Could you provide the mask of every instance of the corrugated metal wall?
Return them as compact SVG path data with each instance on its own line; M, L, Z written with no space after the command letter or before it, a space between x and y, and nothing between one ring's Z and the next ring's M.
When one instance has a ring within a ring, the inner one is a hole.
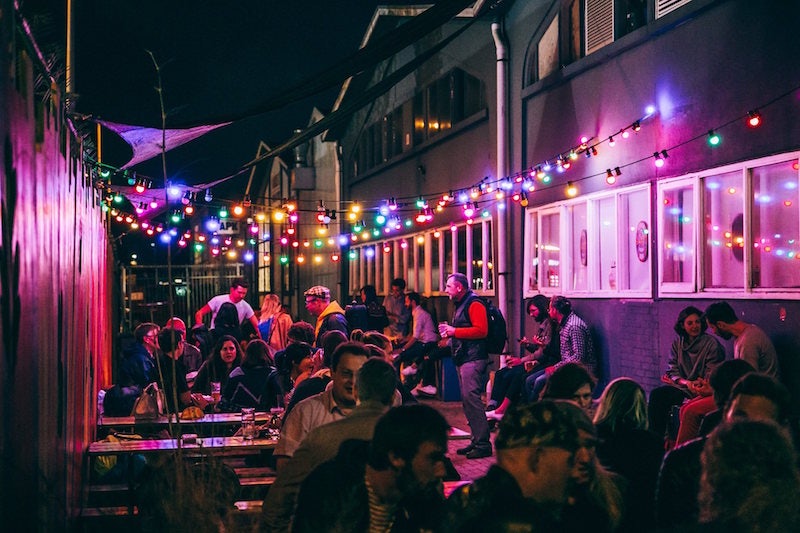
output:
M84 449L94 436L94 397L99 387L110 383L111 312L109 283L110 253L103 218L91 180L85 177L81 162L82 147L62 118L63 105L56 87L48 87L47 76L39 87L57 92L35 91L35 80L44 74L37 61L27 54L27 39L17 31L12 1L0 0L0 186L0 391L0 524L25 524L24 530L56 531L70 529L70 515L78 508Z

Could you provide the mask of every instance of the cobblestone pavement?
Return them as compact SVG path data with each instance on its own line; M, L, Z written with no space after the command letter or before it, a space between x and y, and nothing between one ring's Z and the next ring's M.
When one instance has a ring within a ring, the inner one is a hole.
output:
M448 449L448 455L454 466L461 476L462 480L473 480L485 475L491 465L495 463L495 456L478 459L467 459L463 456L456 453L456 449L466 446L469 442L468 438L462 439L450 439ZM437 409L452 426L469 433L469 428L460 401L450 402L444 402L437 399L420 398L419 401ZM490 437L493 444L497 431L493 431Z

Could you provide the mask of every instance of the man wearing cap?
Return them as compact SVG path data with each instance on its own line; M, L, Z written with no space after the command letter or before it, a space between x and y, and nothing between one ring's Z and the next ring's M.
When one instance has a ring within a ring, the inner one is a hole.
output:
M196 372L203 363L203 358L199 349L186 341L186 326L184 321L178 317L173 317L167 321L164 328L172 328L180 333L183 341L182 351L177 357L182 357L183 363L188 373Z
M317 318L315 329L315 345L318 349L322 347L321 340L325 333L332 330L339 330L349 337L349 330L344 309L335 301L331 301L330 296L330 290L324 286L313 286L304 292L306 309L309 313Z
M582 419L590 426L591 422L579 408L572 405L545 400L537 403L516 405L509 409L501 421L496 441L497 463L491 467L485 476L468 485L461 487L451 495L448 501L448 531L469 531L512 530L539 531L555 531L562 506L566 501L576 452L580 446L579 432L575 419Z

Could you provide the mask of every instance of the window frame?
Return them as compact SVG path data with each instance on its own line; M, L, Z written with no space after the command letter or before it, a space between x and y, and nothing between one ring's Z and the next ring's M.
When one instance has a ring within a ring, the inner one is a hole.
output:
M754 239L752 223L753 219L753 168L796 160L800 161L800 151L793 151L704 170L685 177L661 180L657 184L657 201L659 208L659 220L663 220L663 211L664 191L690 184L693 190L695 209L694 217L696 221L704 220L707 212L703 194L704 180L710 177L737 171L741 173L744 196L742 210L744 217L743 231L744 247L743 288L721 288L707 287L704 275L707 252L704 242L704 224L696 224L692 235L696 251L692 271L696 281L692 287L681 287L663 283L662 261L659 257L658 280L658 297L684 297L689 294L699 297L722 299L726 298L735 299L749 298L754 299L785 299L796 300L800 299L800 288L795 289L780 287L754 287L752 272L753 264L753 247ZM661 251L663 240L663 225L659 223L658 241L657 250ZM800 190L800 167L797 171L797 186L796 190Z
M607 191L602 191L549 204L526 209L524 242L528 243L524 250L524 280L537 279L535 287L523 282L523 295L527 298L540 293L550 296L557 295L579 298L637 298L652 299L652 267L653 257L651 240L648 241L648 258L649 270L647 287L643 289L620 289L621 272L623 259L627 259L622 250L623 246L629 242L627 221L620 221L621 214L627 215L629 211L620 209L620 197L644 191L649 199L653 196L651 183L643 183ZM616 222L616 230L613 234L616 241L615 263L617 270L617 289L604 288L601 278L602 267L590 258L598 257L600 230L598 216L598 202L613 197ZM559 280L558 288L546 286L542 282L549 274L540 260L533 264L534 256L541 258L535 251L542 241L542 217L559 214L559 264L556 270ZM571 288L573 265L578 260L571 251L574 245L570 208L585 204L588 266L586 288L576 290ZM652 232L653 210L648 201L647 222Z
M411 233L351 244L351 251L355 253L356 259L347 259L350 263L348 269L351 287L360 287L373 281L380 295L388 293L389 280L400 276L409 283L412 275L417 282L413 289L426 296L443 296L446 278L463 261L467 266L466 274L470 279L478 273L491 289L473 289L475 293L484 296L494 296L497 279L495 264L497 251L494 216L475 218L472 225L464 221L454 222L447 226L428 228ZM471 231L480 231L482 235L480 273L472 268L473 257ZM450 255L446 254L445 237L446 232L453 236L450 243ZM459 235L465 244L463 257L459 257ZM372 259L365 256L367 248L373 248L375 255ZM433 253L433 239L439 239L436 256ZM381 257L381 267L376 267L379 253ZM486 254L490 255L490 261L483 260ZM388 253L383 251L384 246L391 248ZM438 278L432 278L435 270ZM417 242L421 236L424 242ZM438 231L439 237L434 236Z

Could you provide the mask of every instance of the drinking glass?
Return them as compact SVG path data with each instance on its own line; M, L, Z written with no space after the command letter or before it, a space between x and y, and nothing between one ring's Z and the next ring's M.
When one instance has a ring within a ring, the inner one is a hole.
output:
M254 440L256 433L255 412L255 408L243 408L241 412L242 426L242 435L245 440Z

